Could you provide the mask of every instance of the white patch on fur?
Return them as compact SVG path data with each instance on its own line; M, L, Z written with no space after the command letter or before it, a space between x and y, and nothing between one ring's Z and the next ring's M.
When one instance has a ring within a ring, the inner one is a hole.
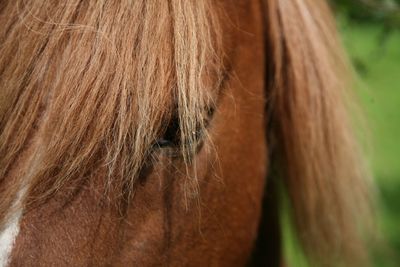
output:
M12 216L10 221L7 224L3 232L0 233L0 267L4 267L8 265L9 255L11 254L14 243L16 238L19 231L19 223L21 215L21 214L20 210Z

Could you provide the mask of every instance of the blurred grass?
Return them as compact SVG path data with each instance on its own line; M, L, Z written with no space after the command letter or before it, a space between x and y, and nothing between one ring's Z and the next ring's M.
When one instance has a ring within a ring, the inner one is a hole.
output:
M391 251L377 252L374 257L375 265L380 267L393 266L400 266L400 33L396 32L388 36L384 43L381 43L382 28L378 25L361 25L342 22L341 26L344 43L355 66L358 71L360 79L358 90L371 133L371 163L380 194L380 200L378 213L379 225Z
M389 35L382 44L382 29L380 25L350 23L343 18L339 18L339 26L341 30L344 44L357 71L360 79L357 88L366 116L371 139L371 147L370 154L371 164L380 195L377 214L379 226L387 243L387 248L382 248L373 252L372 256L375 267L391 267L400 266L400 31ZM284 214L282 221L284 226L283 233L285 243L284 254L289 267L304 267L308 266L296 243L293 233L290 228L288 215Z

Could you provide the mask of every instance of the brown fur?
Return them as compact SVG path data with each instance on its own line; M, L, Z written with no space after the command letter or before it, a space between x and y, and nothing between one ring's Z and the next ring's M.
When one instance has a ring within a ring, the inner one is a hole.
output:
M0 2L0 86L0 177L1 181L0 212L3 224L7 221L18 192L26 185L27 191L22 203L25 213L12 257L11 265L118 265L132 264L147 266L162 264L202 266L207 265L241 266L247 261L254 241L261 208L262 189L267 171L266 121L265 106L270 106L273 137L293 209L294 220L305 251L314 264L333 266L340 262L350 266L360 264L364 248L358 232L358 223L368 206L368 190L346 110L342 59L333 24L326 4L309 0L239 1L188 1L184 0L156 1L68 1L61 3L19 0ZM155 149L154 145L175 119L179 122L179 143L175 148ZM210 109L215 109L214 116L210 117Z

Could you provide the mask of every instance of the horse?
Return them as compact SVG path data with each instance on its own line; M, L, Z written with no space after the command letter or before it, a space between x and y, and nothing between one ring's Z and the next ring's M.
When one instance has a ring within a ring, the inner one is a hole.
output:
M301 0L195 0L47 1L1 0L0 5L0 196L0 266L283 266L281 227L282 194L287 196L291 217L302 251L313 266L365 266L367 249L362 229L370 219L370 176L363 160L362 146L357 142L351 108L353 102L349 88L351 71L343 54L330 7L325 1Z

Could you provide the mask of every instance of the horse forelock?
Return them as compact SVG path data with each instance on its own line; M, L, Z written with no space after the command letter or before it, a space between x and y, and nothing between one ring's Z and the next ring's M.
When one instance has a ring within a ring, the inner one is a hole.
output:
M0 176L3 192L0 197L0 213L4 223L22 185L27 186L28 190L22 202L26 209L44 201L65 186L73 187L86 179L99 168L105 171L105 183L128 198L137 182L139 172L157 145L157 139L161 138L170 122L174 119L178 121L180 142L177 148L188 165L198 142L198 132L204 133L209 109L213 106L213 96L220 82L222 67L219 34L219 27L214 8L208 1L151 1L91 2L75 0L62 5L58 4L20 1L16 3L9 1L1 6L0 20L3 26L0 33L0 76L0 107ZM25 149L33 132L37 132L38 140L31 153L31 157L24 162L26 172L9 183L9 173L18 157ZM190 189L196 191L197 179L189 179Z

